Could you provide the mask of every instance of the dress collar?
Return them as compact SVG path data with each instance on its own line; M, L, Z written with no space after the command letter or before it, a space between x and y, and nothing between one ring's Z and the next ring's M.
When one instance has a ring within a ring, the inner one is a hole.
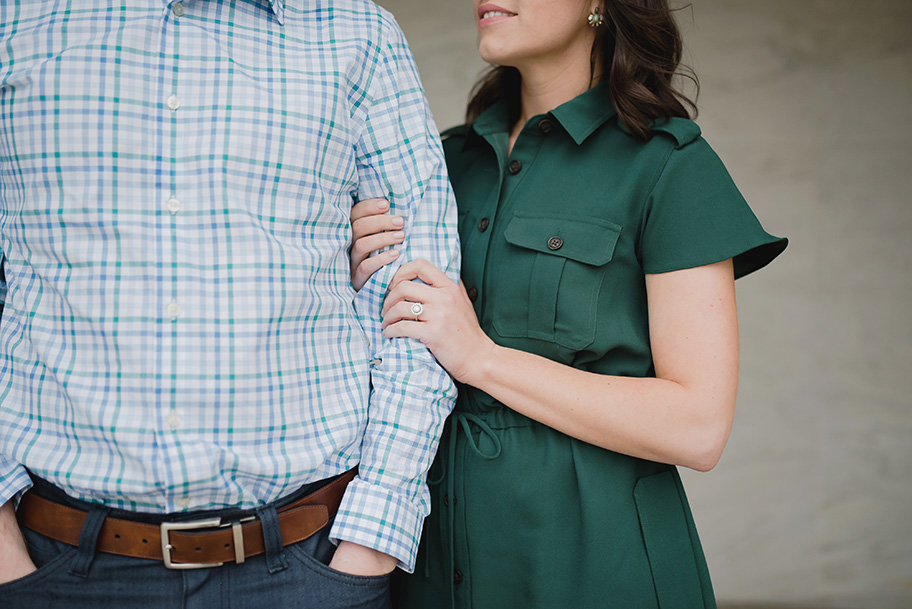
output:
M601 83L548 113L561 124L578 146L581 144L596 130L617 113L611 101L606 83ZM510 131L508 106L504 100L500 100L479 116L472 126L475 133L481 136Z

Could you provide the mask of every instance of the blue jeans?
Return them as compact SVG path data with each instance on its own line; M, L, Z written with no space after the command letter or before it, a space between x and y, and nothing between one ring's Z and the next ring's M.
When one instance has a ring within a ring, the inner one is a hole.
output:
M269 531L277 531L278 524L274 507L257 510L262 519L267 550L265 554L249 558L242 564L229 563L220 567L181 571L165 569L163 562L95 552L94 544L107 512L83 504L90 512L83 529L79 548L70 546L26 529L22 531L37 571L23 578L0 585L0 606L4 609L120 609L138 607L161 609L263 608L272 609L390 609L389 576L368 577L345 574L327 567L336 547L327 539L331 524L304 541L282 548L275 535L270 536Z

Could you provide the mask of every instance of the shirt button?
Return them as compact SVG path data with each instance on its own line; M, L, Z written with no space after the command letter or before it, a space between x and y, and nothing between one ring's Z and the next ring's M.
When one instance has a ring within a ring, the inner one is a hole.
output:
M461 584L464 580L464 576L461 571L458 570L458 569L454 571L453 580L456 585Z
M178 412L172 411L167 415L166 420L167 424L173 429L176 429L181 423L182 419Z
M563 241L561 237L557 236L552 236L548 241L547 245L550 250L555 251L560 249L563 245Z
M183 208L180 202L176 197L171 197L167 202L167 209L173 214L177 214Z
M543 119L538 125L541 132L546 133L546 134L551 132L553 128L553 124L551 120L547 119Z
M172 94L167 98L166 103L169 108L173 111L176 111L181 105L180 101L176 95Z
M509 173L513 175L517 174L521 171L522 167L522 163L517 160L513 160L509 166Z
M171 9L173 13L176 17L181 17L186 13L183 6L181 2L176 2L172 4Z
M181 314L182 310L181 306L176 301L172 301L167 307L167 314L172 320L176 320Z
M478 291L476 287L472 286L467 289L467 294L471 302L473 302L473 303L477 300L478 296Z
M178 506L182 509L186 509L189 507L190 503L190 498L188 497L182 497L178 502Z
M478 228L479 231L483 233L487 230L490 224L490 220L487 218L482 218L479 223Z

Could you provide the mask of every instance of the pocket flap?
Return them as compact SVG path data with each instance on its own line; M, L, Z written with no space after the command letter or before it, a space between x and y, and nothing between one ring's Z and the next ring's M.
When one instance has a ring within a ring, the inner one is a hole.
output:
M621 226L600 218L586 217L572 217L557 215L528 214L516 211L505 232L505 238L511 244L531 250L563 257L594 266L604 265L611 260L621 232Z

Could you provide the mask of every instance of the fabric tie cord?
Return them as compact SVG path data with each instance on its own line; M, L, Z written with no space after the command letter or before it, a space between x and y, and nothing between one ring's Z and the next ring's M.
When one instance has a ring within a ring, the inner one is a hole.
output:
M441 540L446 535L448 548L450 572L455 569L454 531L455 525L455 481L454 471L456 467L456 453L459 431L464 433L468 447L479 457L486 460L492 460L498 458L502 452L502 443L494 431L485 420L474 414L455 410L450 416L451 424L447 440L446 457L443 467L443 473L437 479L428 479L428 485L437 487L446 477L447 483L446 496L450 498L452 505L448 507L446 520L442 516L439 521L442 529L447 527L447 531L441 530ZM485 436L491 440L494 448L493 452L485 452L478 444L472 432L471 425L477 426L481 436ZM451 606L455 606L455 582L450 578ZM425 577L430 578L430 563L428 559L429 552L425 551Z

